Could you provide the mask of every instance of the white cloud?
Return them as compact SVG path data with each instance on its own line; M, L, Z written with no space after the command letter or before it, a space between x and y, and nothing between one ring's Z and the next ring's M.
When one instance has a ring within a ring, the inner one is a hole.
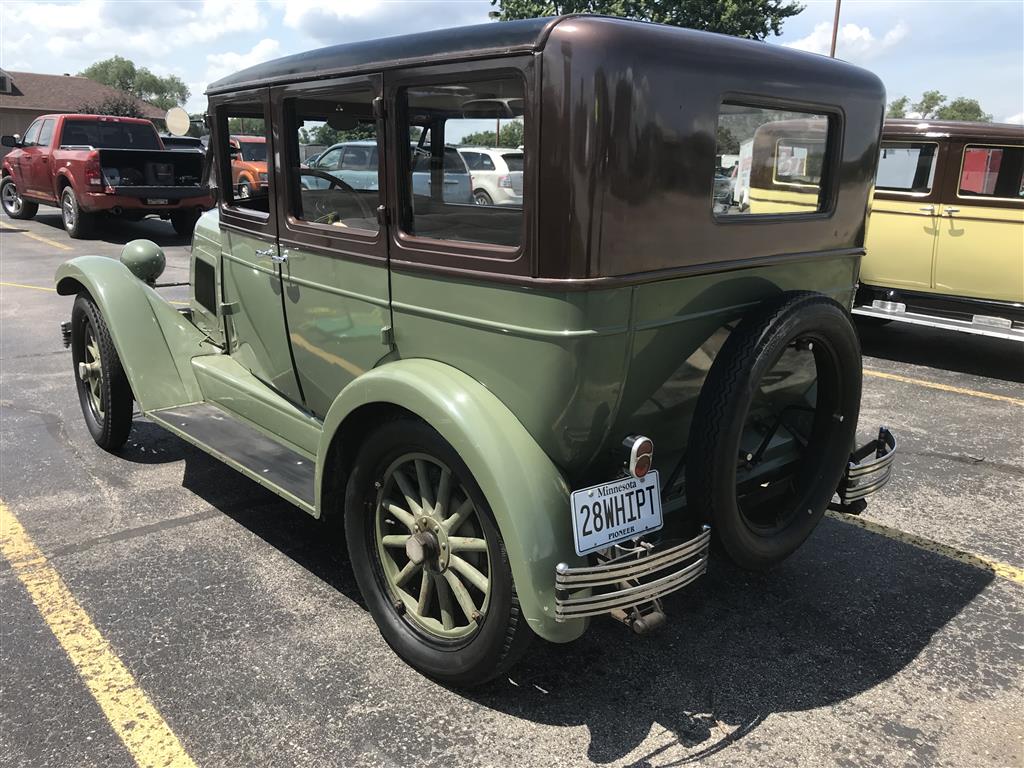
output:
M274 58L279 55L280 45L278 40L271 38L264 38L255 44L248 52L242 53L230 52L207 55L208 68L206 74L206 83L211 82L225 76Z
M1018 114L1010 116L1005 118L1003 122L1014 124L1020 124L1024 125L1024 112Z
M862 61L871 58L896 45L906 38L909 30L906 24L900 21L880 38L876 37L869 27L848 23L840 26L837 38L837 57L848 61ZM832 24L828 22L821 22L816 25L811 33L803 38L784 44L788 47L820 54L828 54L831 42Z

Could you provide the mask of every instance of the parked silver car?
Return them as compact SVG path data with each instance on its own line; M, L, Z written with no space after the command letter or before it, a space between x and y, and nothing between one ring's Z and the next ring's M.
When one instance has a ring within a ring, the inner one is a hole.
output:
M505 205L522 206L524 152L520 149L471 147L461 147L458 151L467 165L472 177L474 203L481 205Z

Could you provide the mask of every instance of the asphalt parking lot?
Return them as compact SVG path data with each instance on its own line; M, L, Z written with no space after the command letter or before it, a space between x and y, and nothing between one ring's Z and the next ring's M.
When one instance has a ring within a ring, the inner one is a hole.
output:
M896 477L857 523L828 517L801 551L770 575L746 575L716 560L705 580L668 600L669 626L656 636L637 640L611 621L598 622L583 639L562 648L537 642L511 676L469 693L443 689L404 666L385 645L361 602L336 533L162 429L139 419L124 453L113 457L94 446L82 420L58 324L70 314L71 299L52 292L53 271L62 260L89 252L115 257L126 240L148 236L164 246L169 262L165 280L188 280L187 244L164 222L125 223L86 243L67 239L55 209L43 209L33 222L0 220L0 496L6 508L0 571L0 764L7 766L129 766L136 763L223 766L524 766L579 765L665 766L696 762L714 766L1020 766L1024 757L1024 350L1011 343L902 326L862 329L866 371L862 431L885 422L901 440ZM154 733L152 721L111 728L103 704L131 707L142 701L160 718L169 752L130 735ZM185 300L186 287L166 290L171 300Z

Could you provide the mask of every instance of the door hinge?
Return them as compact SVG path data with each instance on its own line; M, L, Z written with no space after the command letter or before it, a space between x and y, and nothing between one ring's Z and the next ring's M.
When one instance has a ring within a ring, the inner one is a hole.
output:
M377 219L379 226L383 228L388 226L389 218L387 209L385 205L382 204L377 206L376 211Z
M394 336L392 326L388 325L382 327L380 333L381 339L381 343L386 346L390 347L394 347Z
M236 314L240 308L239 302L221 302L219 306L219 314L225 316Z
M379 96L374 98L372 102L374 115L377 120L384 119L386 112L383 97Z

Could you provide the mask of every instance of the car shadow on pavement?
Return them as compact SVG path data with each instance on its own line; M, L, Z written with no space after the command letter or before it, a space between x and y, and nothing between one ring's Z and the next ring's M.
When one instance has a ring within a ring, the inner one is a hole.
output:
M86 243L93 239L114 244L124 244L133 240L142 238L151 240L161 247L167 246L188 245L192 236L180 237L169 222L158 219L146 219L136 222L108 217L103 217L98 222L92 237L81 242ZM43 213L42 209L33 219L39 223L54 230L53 235L67 239L60 215L54 208L52 213Z
M861 340L863 355L870 357L1013 382L1024 383L1024 346L1018 342L896 322L880 325L857 321L856 325Z
M696 584L666 599L667 625L650 637L637 637L610 619L596 619L582 639L560 646L535 640L524 658L510 673L478 689L457 692L468 700L513 717L550 726L586 726L591 736L586 758L599 764L620 760L653 737L654 748L631 763L640 766L671 759L681 749L687 761L730 747L774 713L831 707L867 691L898 674L929 648L925 664L941 667L944 684L998 688L1012 681L992 678L999 669L985 660L993 644L981 636L978 643L928 646L933 638L994 579L991 573L828 518L795 556L769 574L752 574L738 570L720 558L713 559L708 574ZM202 452L169 435L180 447L166 447L165 458L185 458L184 486L353 601L364 606L346 557L339 524L315 520Z

